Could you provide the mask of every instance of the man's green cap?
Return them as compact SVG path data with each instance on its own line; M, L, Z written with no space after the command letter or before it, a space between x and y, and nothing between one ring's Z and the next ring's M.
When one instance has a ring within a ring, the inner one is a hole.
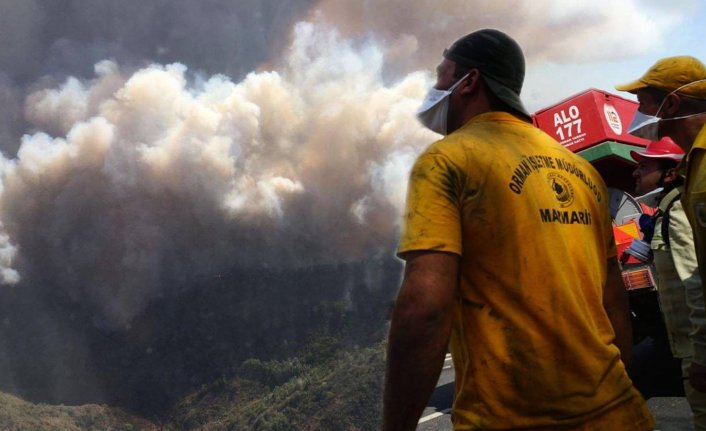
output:
M523 84L525 73L525 61L523 53L518 43L506 34L498 30L492 29L482 29L469 34L459 39L443 52L444 57L462 66L472 69L478 69L490 90L501 100L520 113L530 117L520 98L520 94Z

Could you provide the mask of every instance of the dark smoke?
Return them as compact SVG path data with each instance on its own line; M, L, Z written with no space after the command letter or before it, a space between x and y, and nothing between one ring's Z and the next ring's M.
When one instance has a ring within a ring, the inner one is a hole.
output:
M606 53L605 45L631 47L628 36L648 45L652 33L640 33L645 17L629 4L630 25L615 33L609 2L569 8L552 1L526 2L510 16L500 2L439 2L307 0L0 0L0 251L0 390L11 390L35 400L58 403L113 402L150 412L162 411L192 386L205 383L251 356L268 358L289 354L315 333L341 333L353 321L364 331L378 329L398 283L400 263L393 257L409 167L418 151L437 137L414 121L414 112L431 82L431 70L450 39L479 27L491 26L511 31L526 47L529 61L588 61ZM580 32L567 32L587 10L597 24Z
M413 113L428 81L420 72L385 82L383 53L373 39L348 40L324 22L287 25L296 15L294 4L228 3L224 2L98 3L61 2L24 9L24 19L39 23L26 42L36 44L8 73L7 108L22 102L23 135L15 155L0 158L0 279L0 306L5 317L0 328L0 387L38 401L57 403L109 402L150 413L162 412L191 387L208 382L249 357L273 357L294 353L297 347L317 333L342 333L342 320L359 323L356 337L365 339L363 327L378 332L398 281L399 265L393 255L407 168L422 144L433 138L413 121ZM266 62L277 70L252 71ZM277 59L269 58L278 43Z
M29 126L21 114L21 104L13 94L60 83L69 76L85 79L93 77L93 65L105 59L112 59L128 70L155 62L163 64L179 62L207 75L224 74L238 80L280 52L288 38L292 23L309 11L312 0L207 0L201 1L185 0L123 1L101 0L92 1L80 0L0 0L0 72L5 78L0 81L0 102L11 96L10 103L2 103L2 119L14 119L5 128L0 121L1 140L0 148L5 154L14 155L21 135Z

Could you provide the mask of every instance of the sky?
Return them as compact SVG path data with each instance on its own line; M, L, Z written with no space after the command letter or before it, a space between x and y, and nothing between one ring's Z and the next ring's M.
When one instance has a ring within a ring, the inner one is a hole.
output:
M677 55L690 55L706 62L706 46L702 41L705 33L702 24L706 18L706 4L698 1L681 1L668 4L655 1L613 2L593 2L565 2L569 4L591 3L608 14L605 22L599 25L595 35L586 34L582 44L574 40L576 47L571 49L575 54L561 58L541 59L529 65L526 77L524 98L530 110L535 111L589 88L597 88L634 100L634 95L614 90L615 85L630 82L638 78L660 58ZM582 17L578 11L577 27L593 26L590 18Z
M527 71L523 96L528 109L536 111L583 90L594 87L615 93L614 85L637 78L660 57L682 54L705 58L702 25L706 7L701 1L679 0L668 4L654 0L631 0L563 1L555 0L494 2L490 1L444 1L437 8L435 3L422 1L410 9L399 1L385 2L382 9L370 6L363 12L353 5L349 11L335 0L323 3L324 11L327 4L338 11L339 21L346 22L353 16L365 16L358 21L367 23L364 30L379 34L387 40L392 53L409 42L404 34L409 31L416 39L410 62L419 67L431 68L440 58L441 51L457 37L477 28L492 27L505 31L516 39L524 49L527 61ZM368 1L365 5L377 3Z
M103 327L122 329L151 302L170 294L171 287L197 276L254 267L286 268L392 257L401 223L408 171L417 154L438 137L415 121L415 110L433 82L433 72L444 48L469 31L491 26L507 32L522 45L528 62L523 98L529 110L536 111L592 87L614 92L613 86L637 78L660 57L687 53L706 60L703 38L706 4L695 0L593 0L589 1L403 0L122 0L0 0L0 233L0 288L22 289L25 284L47 286L84 305Z
M570 33L566 36L555 35L566 40L558 43L562 48L561 53L551 57L539 55L529 59L524 91L524 97L530 110L535 111L589 88L598 88L634 100L631 94L616 91L613 86L637 79L660 58L676 55L691 55L703 60L706 56L706 48L700 41L704 32L701 25L706 14L706 3L688 1L676 2L666 6L657 2L644 1L626 2L606 2L600 1L589 3L606 14L593 20L588 12L577 7L573 16L569 10L563 18L575 23L564 30ZM569 4L587 4L590 2L565 2Z

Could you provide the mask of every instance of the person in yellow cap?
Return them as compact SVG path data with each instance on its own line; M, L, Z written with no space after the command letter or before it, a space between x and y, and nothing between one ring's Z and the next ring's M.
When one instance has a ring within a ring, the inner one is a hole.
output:
M617 90L630 92L636 95L640 104L638 111L629 128L630 133L653 141L665 136L672 138L687 154L682 167L685 175L685 188L681 200L685 212L693 230L695 247L702 284L702 291L706 290L704 283L706 279L706 72L706 66L696 58L689 56L675 56L659 60L640 78L630 83L616 86ZM706 392L706 356L695 352L689 375L691 384L697 390Z
M511 37L497 30L485 29L468 34L452 44L437 67L437 80L418 112L422 124L444 136L420 154L410 174L405 221L397 254L405 261L405 272L390 322L382 430L388 431L414 430L439 377L448 347L451 352L455 374L452 420L455 430L653 430L654 422L648 408L626 373L625 364L630 361L631 337L626 291L620 276L605 184L591 165L533 125L520 97L526 67L521 48Z

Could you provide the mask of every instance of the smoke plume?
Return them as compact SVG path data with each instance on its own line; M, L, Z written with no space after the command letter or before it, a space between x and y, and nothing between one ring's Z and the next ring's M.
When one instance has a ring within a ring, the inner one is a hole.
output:
M414 121L414 111L431 81L430 66L453 37L484 25L508 29L524 44L529 60L577 61L594 59L610 38L635 40L648 47L657 37L633 3L623 3L618 13L627 24L617 34L606 31L618 19L599 5L566 8L553 1L521 2L511 15L498 3L369 1L356 3L324 0L310 12L309 20L296 23L280 53L265 55L276 44L268 35L288 36L279 28L304 2L176 2L172 11L159 3L62 0L46 7L35 1L7 4L5 37L24 41L17 49L4 51L0 63L15 80L40 65L55 73L29 86L22 117L27 126L16 156L2 159L2 194L0 198L0 278L9 285L23 279L62 290L94 311L98 323L122 328L153 299L169 294L163 286L205 273L217 273L233 266L293 267L326 262L352 261L391 251L403 201L406 172L417 152L434 138ZM91 74L81 73L54 83L62 71L84 71L86 57L98 59ZM553 43L555 32L588 18L599 26L580 26ZM249 72L241 81L228 76L267 60L272 68ZM180 61L137 66L148 58ZM126 62L125 71L118 60L99 59L108 53ZM584 43L591 34L601 36L597 44ZM5 91L3 99L17 100L17 92ZM170 24L150 26L159 17ZM612 49L609 55L620 56L626 52Z
M6 283L18 282L18 273L35 284L52 285L94 309L97 320L110 327L123 327L153 299L169 294L163 286L206 273L217 273L232 267L295 267L322 263L358 261L376 253L389 253L403 198L406 172L416 151L432 137L411 119L428 83L423 74L411 74L386 86L381 83L382 53L373 45L354 46L333 29L302 22L294 28L292 44L279 71L252 73L238 84L223 75L204 77L190 74L184 64L151 65L126 76L113 61L99 62L92 80L67 79L62 85L28 95L25 116L37 129L49 131L25 135L15 160L5 160L0 210L5 235L2 274Z
M529 71L546 63L586 63L619 59L659 44L661 33L680 23L674 7L644 2L599 0L579 5L553 0L522 2L466 1L337 0L203 0L114 1L110 0L0 1L0 151L0 290L21 296L24 289L38 314L51 309L57 296L84 311L102 332L129 331L133 322L153 304L178 296L198 279L236 271L279 271L391 259L396 243L409 168L417 154L438 136L422 128L414 118L419 102L433 82L433 70L443 49L460 35L491 26L509 32L525 48ZM528 106L533 110L556 101L538 99ZM371 289L383 276L364 276ZM681 11L687 11L697 3L680 1ZM4 339L4 352L13 352L12 340ZM13 360L0 356L1 369Z

